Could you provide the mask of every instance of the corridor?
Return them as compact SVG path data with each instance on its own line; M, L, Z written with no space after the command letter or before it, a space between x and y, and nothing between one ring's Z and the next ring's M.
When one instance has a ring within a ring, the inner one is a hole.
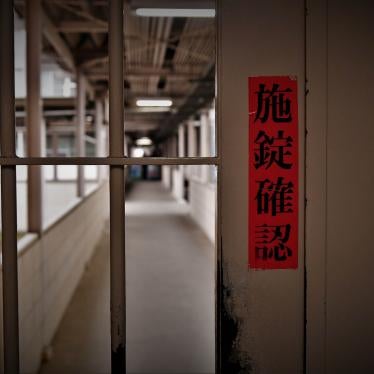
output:
M374 374L373 344L374 340L374 273L373 214L374 158L373 91L374 83L374 1L307 0L0 0L0 373L21 374L299 374Z
M214 373L214 246L190 218L187 205L175 201L160 182L136 182L127 194L126 207L127 330L127 373ZM84 274L53 340L51 360L42 365L41 373L110 373L109 258L109 231L107 227Z

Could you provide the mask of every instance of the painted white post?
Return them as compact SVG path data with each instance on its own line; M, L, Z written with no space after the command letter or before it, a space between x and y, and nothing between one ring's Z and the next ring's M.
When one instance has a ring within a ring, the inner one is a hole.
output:
M200 123L201 129L200 135L201 139L200 144L200 156L203 157L208 157L213 155L210 154L209 131L210 123L209 118L209 114L207 111L203 111L201 115ZM204 183L208 183L209 167L208 165L202 165L201 167L200 165L201 171L201 181Z

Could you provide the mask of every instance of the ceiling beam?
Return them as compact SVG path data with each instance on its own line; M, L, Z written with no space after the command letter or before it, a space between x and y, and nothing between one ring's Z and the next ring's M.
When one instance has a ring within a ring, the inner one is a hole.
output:
M64 66L69 70L75 72L75 63L73 55L69 48L67 44L62 38L59 33L54 24L47 15L43 9L42 11L43 29L43 33L45 37L52 46L56 52L62 59Z
M61 108L74 107L75 105L75 98L73 97L63 97L59 98L43 98L43 108ZM15 101L16 107L17 109L24 108L26 104L26 102L25 98L16 98Z
M180 72L169 69L157 68L153 69L127 69L123 72L126 79L137 78L146 78L156 76L164 76L171 80L181 79L184 80L198 80L203 77L199 73L187 72ZM108 72L103 69L97 69L95 70L90 70L86 72L89 79L96 80L108 80Z
M174 8L187 9L185 8L204 9L208 8L215 9L215 0L201 0L197 1L185 0L181 0L175 1L177 0L131 0L131 9L142 8Z
M83 6L84 10L80 10L75 7L72 6L65 3L57 3L59 7L68 11L73 14L83 18L90 21L107 26L107 22L100 19L92 15L90 11L90 5L88 1L84 1L81 5Z
M95 15L95 10L90 1L89 0L85 0L81 5L82 9L83 10L90 15ZM97 48L100 44L100 39L99 34L95 33L91 33L91 36ZM102 21L101 19L100 21Z
M108 33L108 27L107 23L103 22L91 21L84 21L80 20L78 21L62 21L57 25L57 29L61 32L68 33L82 33L86 32L103 33Z
M195 114L201 109L209 104L215 96L215 87L214 82L215 72L215 68L213 65L207 73L204 79L199 82L183 104L178 110L178 112L165 121L159 131L155 133L155 137L158 142L162 141L173 133L179 124L181 124L191 116Z

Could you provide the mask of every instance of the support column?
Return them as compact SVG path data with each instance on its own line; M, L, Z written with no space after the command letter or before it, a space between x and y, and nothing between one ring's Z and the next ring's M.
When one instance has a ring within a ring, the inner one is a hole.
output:
M189 121L188 124L188 157L195 157L197 154L197 147L195 133L195 125L194 121Z
M126 352L125 348L126 334L126 322L125 283L125 171L124 166L118 166L110 165L110 289L111 311L111 357L112 373L126 373ZM123 64L124 60L123 55L123 0L110 0L109 14L109 129L110 157L124 157L124 119Z
M194 126L195 127L194 121L190 120L187 124L187 140L188 144L187 155L189 157L195 157L197 154L197 148L195 132ZM192 174L196 174L196 168L200 166L189 165L187 166L186 167L186 173L189 180L194 175Z
M178 157L185 157L185 138L184 140L185 134L184 129L184 125L180 125L178 129L178 143L179 141L178 150Z
M218 285L219 317L221 323L218 327L221 373L241 372L246 373L304 373L303 363L304 313L303 295L304 291L303 233L304 221L303 162L300 158L299 209L299 268L292 270L269 270L259 271L248 268L248 94L247 77L254 76L295 75L298 80L299 102L299 156L304 154L303 141L305 134L304 122L305 70L304 38L305 26L305 2L290 0L277 1L217 0L218 41L217 92L218 124L220 167L218 177L219 220L218 225L218 280L222 282ZM238 322L237 329L232 329L233 321ZM320 22L317 15L313 13L313 17ZM280 349L286 342L288 348ZM248 22L249 13L253 22ZM282 45L275 41L282 40Z
M172 178L174 178L174 172L177 172L176 176L177 180L174 181L177 183L173 183L174 195L178 197L181 201L183 199L184 193L184 180L187 166L183 165L179 165L177 171L172 171ZM178 131L178 157L185 157L187 156L185 146L185 125L183 124L179 126Z
M58 133L54 131L51 135L52 141L52 155L53 157L57 157L58 155L58 150L59 146L58 145L59 141L59 137ZM53 181L57 181L58 180L57 169L57 165L53 165Z
M208 111L204 111L201 115L200 124L201 128L200 137L200 155L201 157L205 157L214 156L210 154L209 131L210 122L209 119L209 115ZM201 168L201 178L202 182L206 183L208 182L209 170L209 166L207 165L202 165Z
M85 157L85 93L85 81L83 73L78 69L77 74L77 86L76 119L76 155L79 157ZM84 165L78 165L77 182L77 197L84 197Z
M25 136L25 132L23 129L17 131L17 145L18 143L17 152L17 156L20 157L24 157L25 155L25 142L24 140Z
M97 98L95 104L95 109L96 113L95 118L95 126L96 144L95 153L96 157L104 157L103 140L103 119L104 121L103 112L103 104L101 99ZM103 169L102 165L97 167L98 175L97 174L99 183L102 179L103 177Z
M17 234L16 175L16 166L1 166L1 202L2 224L2 270L3 292L3 331L4 353L4 373L19 373L19 338L18 315ZM1 0L0 5L0 43L2 50L2 55L0 59L0 130L1 152L2 157L16 157L15 140L15 121L14 110L15 106L14 93L14 22L13 0Z
M103 154L105 157L109 155L109 98L107 94L104 99L104 116L103 137ZM109 174L109 168L104 168L103 171L103 177L108 180Z
M38 157L42 156L42 119L41 80L40 70L41 64L42 33L41 24L41 0L29 0L26 5L26 53L27 87L26 110L27 146L27 153L29 157ZM42 231L42 166L38 165L28 166L28 227L28 231L36 233L40 235Z

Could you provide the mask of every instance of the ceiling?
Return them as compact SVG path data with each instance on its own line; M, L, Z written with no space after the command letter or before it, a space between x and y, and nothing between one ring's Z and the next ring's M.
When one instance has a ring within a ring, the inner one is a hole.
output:
M168 136L180 122L186 119L211 102L214 96L215 78L215 18L190 18L142 17L135 15L135 9L139 7L199 8L204 7L214 8L212 1L184 0L130 0L125 2L124 36L125 40L124 48L125 128L131 136L148 135L159 140ZM95 94L105 94L108 88L108 0L44 0L42 4L43 8L43 25L44 53L51 56L65 69L72 72L78 67L83 71ZM173 100L173 106L169 112L146 112L135 105L138 98L169 98ZM25 1L15 1L16 8L21 17L24 13Z

